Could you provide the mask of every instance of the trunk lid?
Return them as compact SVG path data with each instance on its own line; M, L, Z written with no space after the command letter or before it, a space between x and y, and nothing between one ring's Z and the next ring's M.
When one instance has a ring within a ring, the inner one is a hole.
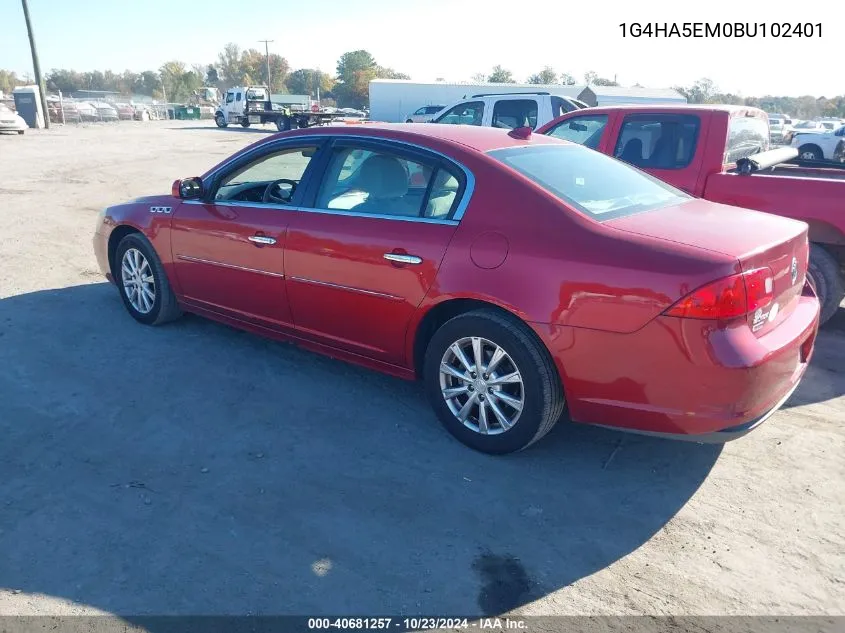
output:
M773 299L767 306L747 315L749 326L756 335L760 336L776 327L793 311L804 286L809 257L808 226L804 222L751 210L695 199L681 204L627 216L607 221L605 225L624 231L670 241L731 256L737 259L744 273L764 266L772 270Z

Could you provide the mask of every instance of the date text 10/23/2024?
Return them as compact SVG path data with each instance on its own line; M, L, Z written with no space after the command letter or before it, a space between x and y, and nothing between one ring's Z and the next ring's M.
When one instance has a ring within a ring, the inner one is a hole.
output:
M721 22L647 23L632 22L634 23L622 23L618 25L622 32L622 37L677 38L781 38L810 38L822 36L822 23L758 22Z

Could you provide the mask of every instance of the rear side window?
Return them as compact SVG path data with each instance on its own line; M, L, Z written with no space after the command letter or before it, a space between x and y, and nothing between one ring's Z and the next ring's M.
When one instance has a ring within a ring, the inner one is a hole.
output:
M552 96L551 99L552 113L552 117L555 118L573 110L579 109L579 106L575 103L557 96Z
M688 195L661 181L620 161L578 145L552 144L494 150L488 154L533 181L584 215L601 221L681 203L691 199Z
M593 149L597 149L608 120L608 115L584 115L570 118L560 123L545 134L582 145Z
M493 108L492 126L500 128L511 129L528 126L535 129L537 123L538 105L536 100L530 99L514 99L510 100L498 100Z
M692 115L657 115L630 115L626 117L621 128L614 153L615 157L643 169L680 169L688 166L693 158L699 134L700 124L699 117Z
M754 116L732 116L730 120L724 160L725 164L733 163L742 158L765 151L769 150L769 127L766 119Z
M472 102L459 104L451 108L435 121L438 123L447 124L459 124L481 126L482 124L484 109L484 103L480 101Z

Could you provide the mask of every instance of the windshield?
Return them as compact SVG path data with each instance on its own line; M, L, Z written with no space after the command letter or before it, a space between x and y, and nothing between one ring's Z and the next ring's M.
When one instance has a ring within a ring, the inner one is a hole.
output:
M489 155L536 183L584 215L602 221L681 203L691 199L688 195L620 161L579 145L558 144L490 150Z

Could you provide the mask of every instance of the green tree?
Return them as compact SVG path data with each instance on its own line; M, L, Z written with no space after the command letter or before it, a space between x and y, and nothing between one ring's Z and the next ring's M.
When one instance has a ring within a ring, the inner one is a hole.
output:
M559 77L559 83L565 85L575 85L576 83L575 77L568 73L561 73Z
M608 79L601 77L594 71L587 71L584 76L584 80L587 85L604 86L618 86L618 83L613 80Z
M408 75L386 67L379 66L374 58L368 51L361 49L344 53L337 62L337 83L332 90L339 105L357 108L363 107L368 103L369 95L369 84L373 79L380 78L409 79Z
M357 75L361 73L371 73L375 76L377 65L375 60L371 54L367 51L362 49L345 53L339 59L337 65L337 76L339 81L345 83L353 83Z
M286 84L288 91L292 94L301 94L316 95L318 85L320 87L321 98L330 94L334 85L334 81L330 75L314 69L299 69L290 73L286 80Z
M717 94L718 90L714 82L708 78L703 78L696 81L692 86L686 87L674 87L675 90L687 98L687 102L697 104L708 103Z
M491 83L515 83L511 71L505 69L500 65L495 65L491 73L486 80Z
M557 83L558 79L557 73L550 67L546 66L543 70L529 77L527 83L544 85Z
M218 72L214 65L209 64L206 71L206 81L207 85L216 86L220 80Z
M15 87L24 83L22 79L18 77L14 71L9 71L0 69L0 92L11 93Z

